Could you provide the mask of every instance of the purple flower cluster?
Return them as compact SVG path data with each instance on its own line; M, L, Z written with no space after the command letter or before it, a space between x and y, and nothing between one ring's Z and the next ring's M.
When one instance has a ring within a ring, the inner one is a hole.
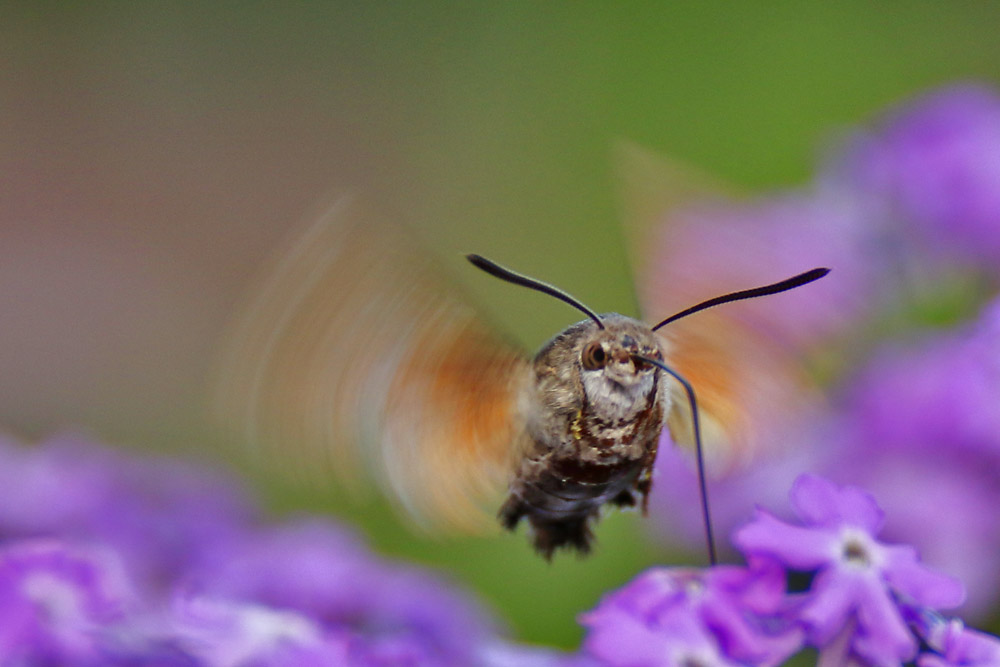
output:
M883 513L870 495L854 487L842 487L817 476L803 475L793 484L790 501L799 521L790 524L761 509L732 538L749 563L746 567L718 566L702 571L675 569L652 569L603 599L598 607L581 618L589 630L584 647L604 664L681 666L696 665L778 665L808 645L819 652L819 665L896 666L914 660L922 667L999 665L1000 639L964 627L960 621L943 619L938 612L959 605L964 597L962 584L921 564L913 547L887 544L877 539L883 523ZM787 592L787 578L791 575L810 578L806 590Z
M759 560L747 567L719 566L706 571L658 568L646 572L618 591L605 597L598 608L584 615L580 621L590 629L585 645L589 652L611 665L778 664L802 646L802 631L788 623L777 627L769 618L779 613L785 593L785 572L775 561Z
M0 487L0 663L16 665L160 665L164 666L347 665L476 665L486 667L583 667L601 665L778 665L807 646L817 647L827 664L886 665L916 659L921 667L993 666L1000 651L1000 640L939 615L962 602L961 584L920 564L914 549L879 542L883 514L868 494L812 476L800 477L791 493L798 524L787 523L762 510L733 536L749 565L705 569L653 569L607 597L581 620L589 630L582 654L571 655L511 643L498 634L495 621L471 598L425 570L377 558L354 535L327 521L304 519L277 524L265 524L230 481L196 466L128 457L77 438L60 438L30 448L0 440L0 467L10 485ZM789 573L812 576L808 590L788 593Z
M945 250L961 261L977 261L982 268L995 274L1000 262L1000 97L989 88L969 84L947 88L933 93L890 113L875 130L857 134L847 151L836 162L832 171L856 193L868 197L887 216L922 236L924 243L944 246Z
M757 284L816 265L832 266L832 273L814 286L733 309L734 317L778 340L821 374L832 400L825 410L788 423L762 425L775 447L744 467L734 466L710 486L718 532L726 532L748 519L755 502L771 506L799 473L810 472L872 490L888 510L887 538L915 545L932 565L955 573L970 585L964 613L980 617L1000 602L1000 523L993 518L1000 501L1000 336L1000 94L985 86L959 85L933 92L892 110L869 129L855 132L817 167L817 179L799 191L752 199L691 202L669 213L647 283L654 291L693 285L693 300L718 291L720 285ZM665 443L660 447L652 503L667 533L701 542L699 514L675 511L697 495L688 455Z
M544 666L582 664L582 659L511 644L499 635L493 618L466 594L426 570L385 561L369 551L354 535L328 521L301 520L280 525L267 525L230 481L196 466L128 457L79 438L64 437L31 448L0 439L0 665L436 665L477 664L499 667L523 663Z
M910 342L883 345L857 374L848 379L854 390L844 398L837 430L850 441L835 450L840 458L826 463L827 474L841 482L850 481L875 490L892 517L885 534L917 545L929 561L951 570L970 586L970 599L963 612L980 617L999 601L1000 573L996 560L1000 550L1000 525L995 519L995 508L1000 506L1000 401L1000 300L993 301L976 321Z

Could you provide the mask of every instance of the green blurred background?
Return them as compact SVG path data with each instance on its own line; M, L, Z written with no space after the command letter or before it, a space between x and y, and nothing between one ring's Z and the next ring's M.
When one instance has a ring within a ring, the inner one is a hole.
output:
M294 4L4 3L0 12L0 426L30 439L69 426L82 427L113 443L230 460L205 417L206 383L226 323L266 255L319 204L340 191L365 190L435 248L488 312L531 349L579 316L564 307L490 280L461 265L459 252L476 251L565 287L599 311L631 310L633 302L610 151L622 138L692 162L728 180L755 189L793 186L809 178L816 156L849 127L918 91L957 80L996 82L1000 73L1000 4L972 2L858 2L680 3L300 3ZM306 509L348 517L385 553L445 568L488 600L523 639L573 647L581 635L574 616L650 563L701 562L703 556L676 554L646 539L634 515L613 515L599 527L600 548L586 561L563 556L550 565L531 554L523 535L461 540L414 535L377 499L349 503L334 490L308 490L251 474L278 512Z

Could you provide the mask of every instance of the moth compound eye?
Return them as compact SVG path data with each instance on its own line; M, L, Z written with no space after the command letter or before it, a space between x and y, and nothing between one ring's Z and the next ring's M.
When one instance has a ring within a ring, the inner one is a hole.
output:
M581 361L585 370L599 370L605 366L607 359L607 355L601 343L597 342L592 342L585 347L581 356Z

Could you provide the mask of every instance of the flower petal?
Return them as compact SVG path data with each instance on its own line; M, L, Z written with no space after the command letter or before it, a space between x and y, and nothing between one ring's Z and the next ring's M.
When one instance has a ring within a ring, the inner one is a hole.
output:
M946 609L959 606L965 599L965 588L958 579L936 571L920 563L916 550L909 546L887 546L884 552L887 560L884 570L884 576L891 586L921 605L935 609Z
M837 543L837 535L831 532L791 525L758 508L752 521L736 531L733 537L733 543L747 556L773 556L793 569L802 570L813 570L830 562Z
M808 599L799 611L799 620L808 628L810 641L821 649L838 635L848 621L856 605L855 577L847 576L836 570L824 570L815 577Z
M803 474L793 484L790 496L792 504L797 513L805 523L820 526L835 526L852 525L863 529L874 537L883 526L884 514L872 496L863 490L850 486L839 486L817 475Z
M858 599L857 607L859 636L854 643L855 650L873 664L889 664L911 660L917 652L917 642L904 621L899 609L880 579L875 573L865 573L857 578L858 585L855 589Z

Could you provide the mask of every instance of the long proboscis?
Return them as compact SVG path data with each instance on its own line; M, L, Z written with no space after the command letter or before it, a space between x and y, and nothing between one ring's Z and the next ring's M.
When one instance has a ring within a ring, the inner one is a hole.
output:
M710 565L715 566L717 562L717 557L709 503L699 414L695 392L690 382L676 371L667 366L661 361L639 355L631 355L633 359L655 366L673 377L683 388L687 396L692 415L692 428L695 447L701 509L704 525L707 550Z
M683 310L663 320L651 328L654 331L674 321L703 310L723 304L735 301L767 296L790 290L810 283L823 277L831 271L827 268L816 268L773 284L739 291L712 298Z
M475 266L493 276L514 284L530 288L554 297L574 307L584 313L593 320L602 329L606 328L597 314L573 296L554 286L503 267L488 259L476 254L469 254L465 257Z

